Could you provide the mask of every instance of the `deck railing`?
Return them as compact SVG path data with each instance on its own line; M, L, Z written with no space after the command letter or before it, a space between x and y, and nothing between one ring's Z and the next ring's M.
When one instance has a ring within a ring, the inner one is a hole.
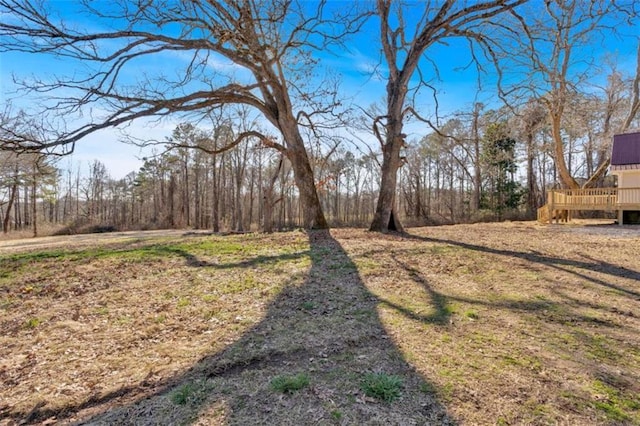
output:
M622 210L640 210L640 188L587 188L585 189L561 189L549 190L547 194L547 204L538 210L538 220L545 223L551 221L555 215L554 212L558 210L603 210L607 211Z
M617 208L619 194L621 190L620 188L588 188L584 189L564 189L552 190L548 192L548 204L554 209L578 209L582 207L586 209L612 210ZM640 202L640 197L637 201Z

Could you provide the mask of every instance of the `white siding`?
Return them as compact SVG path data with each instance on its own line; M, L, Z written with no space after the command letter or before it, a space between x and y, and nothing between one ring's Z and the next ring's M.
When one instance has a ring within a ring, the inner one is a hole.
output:
M620 170L612 173L618 176L618 188L640 188L640 170Z
M618 188L640 188L640 170L619 170L612 173L618 176ZM639 191L619 191L618 202L623 203L640 203L639 195Z

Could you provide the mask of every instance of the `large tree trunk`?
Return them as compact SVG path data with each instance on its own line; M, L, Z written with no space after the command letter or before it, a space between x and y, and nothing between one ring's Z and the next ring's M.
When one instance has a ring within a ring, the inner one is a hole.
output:
M477 212L480 208L482 192L481 191L482 182L481 169L481 145L479 131L479 117L482 105L478 103L474 104L473 119L473 139L474 157L473 161L474 165L473 188L473 198L471 207L472 211Z
M404 144L403 126L402 117L403 113L402 109L407 91L407 87L403 80L390 80L387 86L387 119L385 139L382 150L383 156L383 161L381 169L381 178L379 194L375 213L369 231L378 232L392 231L403 232L403 228L397 213L396 204L397 172L401 165L400 151Z
M273 209L278 200L274 200L274 191L275 183L278 178L283 165L283 157L281 156L279 160L278 165L273 175L270 179L268 184L263 191L264 195L263 212L263 231L267 233L273 232Z
M395 203L395 199L397 183L397 172L401 165L400 151L404 143L402 132L402 122L401 117L394 119L390 117L387 127L386 143L383 148L383 161L381 171L381 178L380 189L375 214L370 227L370 231L379 232L396 231L403 232L403 228L399 219Z
M10 197L8 201L6 210L3 222L3 234L7 234L9 229L9 225L11 209L13 205L16 196L17 190L17 176L11 188Z
M288 157L291 161L295 180L299 193L303 219L303 227L307 229L327 229L328 225L325 218L316 189L312 170L309 163L305 150L288 150Z
M564 155L564 144L562 138L560 121L562 116L556 115L552 115L551 119L552 125L552 135L554 143L555 164L563 186L569 189L579 189L580 187L576 180L572 177L565 160Z
M296 123L281 129L288 146L286 153L287 157L290 161L293 169L295 182L299 192L300 204L302 210L303 224L304 229L327 229L328 225L323 212L317 192L313 173L307 153Z
M526 135L527 141L526 149L527 161L527 212L528 216L533 217L533 216L537 210L538 190L534 167L534 161L535 157L533 136L534 136L532 131L528 131Z
M244 225L242 195L242 180L241 171L236 171L237 174L236 179L235 195L234 199L235 207L235 231L240 232L244 232Z
M38 236L37 217L37 176L36 178L37 168L35 163L33 168L32 195L32 229L34 238Z
M212 157L212 203L211 208L212 222L212 226L213 232L220 232L219 219L219 184L218 186L219 178L217 168L216 156L215 153Z
M402 232L403 229L398 217L395 204L395 200L397 181L397 172L400 166L399 148L395 149L397 144L393 144L386 147L383 157L383 162L381 170L381 179L380 190L374 217L370 227L370 231L379 232L395 231Z

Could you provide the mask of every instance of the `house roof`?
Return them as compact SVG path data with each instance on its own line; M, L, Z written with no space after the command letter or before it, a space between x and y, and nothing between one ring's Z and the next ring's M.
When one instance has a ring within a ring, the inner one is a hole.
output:
M611 166L640 165L640 132L632 133L614 135L613 148L612 146Z

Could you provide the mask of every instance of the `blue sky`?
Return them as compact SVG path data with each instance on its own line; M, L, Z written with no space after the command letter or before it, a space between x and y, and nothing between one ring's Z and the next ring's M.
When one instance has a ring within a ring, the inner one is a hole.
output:
M341 76L342 81L341 88L346 98L353 99L356 104L364 108L375 102L384 103L385 81L371 71L380 64L380 53L378 37L378 20L372 19L365 26L362 32L349 41L348 48L332 54L319 54L321 65ZM495 100L492 84L496 76L487 75L483 76L484 93L477 93L477 76L473 66L469 66L470 56L465 42L458 40L450 40L447 45L435 45L427 51L428 57L439 65L440 79L434 79L433 84L437 87L440 114L445 115L460 110L469 110L476 100L491 105ZM136 147L118 142L120 135L116 129L100 131L79 142L71 161L85 168L95 158L106 164L113 177L119 178L141 167L141 157L149 154ZM2 102L15 97L15 87L12 81L12 75L22 78L29 78L33 75L39 78L51 78L57 74L68 75L83 69L83 65L64 59L18 53L1 53L0 58L0 95ZM143 120L129 124L126 130L134 136L162 140L169 135L180 119L176 117L156 124ZM76 2L58 0L49 2L52 7L60 10L60 16L76 25L100 29L101 23L92 21L88 16L80 16L72 12ZM611 50L618 55L619 70L630 74L633 70L635 45L618 42ZM141 62L135 73L166 67L174 61L186 63L186 59L172 54ZM430 93L426 90L418 99L418 110L425 116L433 116L434 104ZM16 107L28 109L38 102L37 98L20 96L12 101ZM407 126L407 134L416 138L425 133L424 125L414 123ZM232 64L221 62L216 65L227 72L240 72ZM4 15L1 19L12 19ZM336 1L333 6L342 4ZM383 75L385 69L379 68Z

